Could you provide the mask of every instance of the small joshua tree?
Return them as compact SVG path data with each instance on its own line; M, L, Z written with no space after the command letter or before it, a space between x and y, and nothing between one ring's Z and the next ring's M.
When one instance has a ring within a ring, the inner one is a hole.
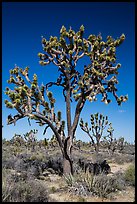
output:
M14 145L15 144L17 146L23 146L25 143L24 139L21 135L17 134L15 134L12 139Z
M114 130L112 126L112 122L111 124L110 122L109 127L107 130L108 134L107 136L104 136L104 140L102 141L106 144L104 145L107 149L108 148L109 153L113 154L114 152L117 148L117 142L116 138L113 138L113 132Z
M43 145L45 148L46 150L48 147L49 143L49 139L45 138L44 137Z
M27 66L24 70L16 65L14 69L10 69L10 78L7 82L14 85L14 90L7 87L5 93L11 100L5 100L6 107L17 109L17 114L13 116L9 115L7 120L7 124L16 124L16 121L25 117L36 120L40 126L45 126L46 124L45 133L47 128L51 128L58 141L63 157L63 170L64 174L73 174L72 149L73 145L73 141L81 112L87 100L91 102L96 101L98 93L102 95L102 102L108 105L111 101L109 98L108 93L112 93L119 106L122 102L127 100L127 96L122 96L118 97L116 93L117 89L115 85L118 84L117 76L118 70L122 65L116 62L116 48L125 40L125 36L123 33L118 39L114 39L109 35L105 41L102 40L101 34L97 35L92 34L88 37L84 39L84 26L82 25L76 33L71 27L68 31L63 25L61 29L59 38L55 36L51 36L49 40L43 37L42 38L43 53L37 53L40 59L40 63L42 66L46 66L52 63L58 68L58 75L57 80L46 83L39 86L38 83L38 78L36 74L33 75L33 81L29 77L29 69ZM64 130L65 123L61 117L61 112L56 113L54 108L55 106L55 99L52 92L48 89L53 86L57 86L61 88L66 106L66 133ZM81 70L77 69L77 64L84 56L88 57L90 61L87 65L81 66ZM74 115L72 118L71 107L71 103L75 102L75 108Z
M35 149L37 139L36 141L36 135L38 131L39 130L34 130L36 129L32 130L31 130L25 134L24 135L24 139L25 139L27 144L27 148L30 147L31 147L31 150L34 151Z
M46 150L48 148L49 144L49 139L45 138L38 141L38 146L40 149L44 147Z
M87 122L84 123L83 119L81 118L80 122L80 126L83 131L86 132L89 137L90 137L92 145L94 146L96 152L98 153L99 151L100 141L103 137L103 135L104 131L108 124L108 119L107 115L106 117L101 114L97 113L95 114L91 114L91 118L90 119L91 123L91 127L89 127ZM110 130L110 128L108 127L107 131L109 132ZM111 124L110 122L109 126L110 124Z
M123 148L124 150L124 146L125 140L124 142L124 137L120 137L117 142L118 143L117 146L119 150L119 152L122 152Z
M51 140L50 138L49 144L50 146L55 148L56 147L58 146L58 142L55 135L52 135Z

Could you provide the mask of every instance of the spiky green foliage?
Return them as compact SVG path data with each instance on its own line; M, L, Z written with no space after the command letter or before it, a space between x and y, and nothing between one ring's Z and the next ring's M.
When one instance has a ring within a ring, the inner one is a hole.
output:
M48 91L46 93L46 89L42 84L39 88L38 83L37 75L35 73L33 76L33 80L31 81L29 77L28 72L29 68L27 66L23 71L22 67L20 70L17 66L12 70L10 70L10 75L11 73L10 79L13 79L12 82L15 86L13 91L8 87L6 87L6 89L5 94L9 97L10 101L6 99L5 102L6 107L13 109L14 107L19 113L19 117L23 117L27 116L31 119L33 119L37 120L36 116L35 118L33 114L33 113L41 111L40 110L40 106L43 107L42 114L52 121L53 119L53 114L54 110L51 110L54 108L55 100L53 96L52 92ZM16 121L17 117L16 119L11 120L6 123L10 124L13 121L17 122ZM39 125L41 126L45 124L40 121L38 121ZM46 101L45 97L46 95L48 101ZM45 92L45 96L44 95Z
M61 121L61 111L58 111L57 115L58 121Z
M40 65L46 65L52 62L59 67L59 71L67 73L71 76L72 82L72 86L71 91L72 95L76 101L80 99L84 95L86 99L91 102L97 100L97 96L99 93L103 96L101 101L108 105L111 101L108 97L107 92L111 92L114 96L119 106L120 105L127 100L129 96L122 96L118 97L116 94L117 89L115 86L118 82L117 78L118 70L121 66L120 62L116 64L116 49L125 39L125 35L123 34L117 39L112 38L112 36L107 36L107 40L103 42L101 34L97 35L91 34L87 38L84 38L84 32L85 30L82 24L78 32L75 32L71 27L68 31L65 26L62 26L60 33L60 38L55 37L51 36L49 40L47 40L43 37L42 39L43 49L46 52L37 54L40 58ZM75 70L78 60L84 56L88 56L92 62L89 66L85 66L84 71L81 76L80 72ZM62 81L61 85L64 85L64 82Z
M91 114L90 121L91 123L91 127L89 127L87 122L84 122L82 118L81 118L80 122L80 126L83 131L86 132L89 137L90 137L92 144L94 147L97 153L99 151L100 141L103 136L104 130L105 129L107 128L107 132L112 133L112 132L114 129L113 130L112 125L110 122L108 126L108 116L103 116L102 114L96 113L95 114Z
M20 134L15 134L12 138L11 140L15 146L20 146L25 144L25 140L24 140L23 136L19 135Z
M64 87L62 92L66 98L66 89L67 91L66 83L69 78L71 86L70 89L70 95L77 101L81 99L88 100L91 102L97 100L97 95L100 94L103 96L101 101L108 105L111 101L108 97L107 92L111 92L117 100L118 105L120 105L128 99L128 95L118 97L116 94L117 89L115 86L118 82L117 78L118 70L122 64L118 63L116 65L116 49L125 39L125 35L123 34L119 37L121 38L113 39L111 35L107 37L106 41L103 41L101 34L97 35L91 34L86 38L84 38L85 29L83 25L81 25L79 30L76 32L70 27L68 31L63 25L60 31L60 37L58 38L55 36L51 36L49 40L42 37L42 42L44 53L38 53L38 56L40 59L41 64L46 65L52 62L54 64L58 67L61 73L57 80L57 82L53 84L49 83L50 86L54 84ZM8 108L16 108L21 114L25 111L21 109L26 108L31 115L32 111L32 103L28 103L33 97L35 106L37 106L33 109L39 111L39 105L45 106L43 112L46 116L46 112L50 113L50 109L54 108L55 100L52 95L52 93L48 91L47 94L49 102L45 101L44 96L45 86L38 87L38 79L36 74L33 75L33 79L31 82L28 76L29 68L27 66L24 70L15 65L15 68L10 70L10 78L7 82L16 85L14 90L11 90L7 87L5 92L9 97L11 101L6 100L5 103ZM76 68L78 60L84 56L88 56L92 62L87 66L85 66L82 75ZM30 119L34 117L30 115Z
M103 137L103 147L107 148L109 152L109 153L113 154L114 152L117 148L117 142L116 138L113 137L113 134L114 130L112 126L112 123L109 123L108 125L108 129L107 130L108 134L107 135Z
M36 140L36 135L38 131L39 130L34 129L32 130L31 130L25 134L23 135L26 142L26 144L27 148L31 148L32 151L34 151L36 145L37 139Z

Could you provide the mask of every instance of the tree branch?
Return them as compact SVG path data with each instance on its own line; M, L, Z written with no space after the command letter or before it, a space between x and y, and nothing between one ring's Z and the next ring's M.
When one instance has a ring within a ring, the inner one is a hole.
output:
M55 126L52 124L50 120L49 120L45 117L39 113L35 113L33 114L35 118L36 116L37 118L42 120L47 123L54 133L56 137L62 152L64 155L63 145L60 135L59 135L57 130Z
M84 106L86 100L82 98L80 98L77 104L75 112L74 120L72 125L72 129L71 127L72 131L72 132L74 136L77 127L80 115L81 112Z

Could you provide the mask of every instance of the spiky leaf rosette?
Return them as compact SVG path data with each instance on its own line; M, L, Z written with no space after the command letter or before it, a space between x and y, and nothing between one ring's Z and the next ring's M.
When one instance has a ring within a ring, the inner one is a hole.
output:
M65 78L69 77L71 80L71 93L75 101L77 101L83 97L91 102L97 100L97 95L100 94L103 96L101 101L108 105L111 101L108 97L108 93L112 93L117 101L118 105L121 105L121 103L126 101L129 98L126 96L122 96L118 97L116 93L117 89L115 84L118 84L117 76L118 74L118 70L122 65L116 62L116 49L125 39L125 35L123 34L117 39L112 38L112 36L107 36L107 40L103 42L101 34L97 35L91 34L86 38L84 38L84 32L85 30L82 24L77 33L70 27L68 31L64 25L60 30L60 36L59 38L51 36L49 40L47 40L42 36L42 44L44 53L39 53L38 55L40 59L40 65L46 65L52 62L54 64L58 67L62 75L58 79L59 83L55 84L58 85L64 86L64 90L66 90L65 83ZM81 58L85 56L89 57L91 63L87 66L85 66L82 75L79 71L75 69L78 61Z
M47 118L52 121L53 119L53 113L56 117L53 107L54 109L55 100L53 96L52 92L46 92L44 87L43 84L40 88L38 85L38 79L36 74L33 75L33 77L32 81L30 80L28 72L30 68L26 67L23 71L23 69L16 66L14 69L10 70L10 80L8 80L8 83L13 84L15 88L11 89L7 86L6 89L5 93L9 98L9 100L6 99L5 102L6 107L17 110L18 114L16 118L16 120L27 116L31 119L37 119L34 117L34 113L40 113ZM12 117L11 116L10 121L8 119L8 124L10 124L14 121ZM38 121L39 125L43 125L46 124L39 121ZM47 99L45 99L45 96L47 96ZM43 109L42 112L39 110ZM46 93L44 97L44 92Z

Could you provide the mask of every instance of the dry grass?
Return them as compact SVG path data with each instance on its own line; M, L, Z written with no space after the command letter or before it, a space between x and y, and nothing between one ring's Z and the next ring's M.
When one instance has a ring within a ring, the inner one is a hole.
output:
M47 169L45 175L40 170L38 173L37 164L38 166L52 158L56 160L58 158L62 156L59 149L52 150L52 149L47 150L43 148L36 148L36 152L26 151L25 147L18 148L18 149L11 145L5 146L3 144L3 151L2 160L3 164L2 185L2 194L3 202L34 202L45 202L49 201L60 202L113 202L120 202L124 201L133 202L135 198L135 188L133 184L133 169L129 166L134 163L135 159L134 155L126 154L117 154L117 151L112 157L104 151L96 155L95 153L91 152L89 148L84 147L82 151L77 150L73 152L74 166L76 170L75 173L74 178L68 178L68 184L63 176L59 176L56 172L50 173ZM106 159L111 168L111 172L114 173L102 178L101 179L102 174L94 178L90 175L84 174L84 172L78 167L77 162L79 158L84 158L85 161L93 161L91 162L100 161ZM127 172L127 179L123 176L126 175L125 172ZM127 184L124 188L124 181ZM119 156L119 162L116 161ZM112 186L116 190L112 190ZM107 183L107 186L103 185ZM113 177L113 179L109 178Z

